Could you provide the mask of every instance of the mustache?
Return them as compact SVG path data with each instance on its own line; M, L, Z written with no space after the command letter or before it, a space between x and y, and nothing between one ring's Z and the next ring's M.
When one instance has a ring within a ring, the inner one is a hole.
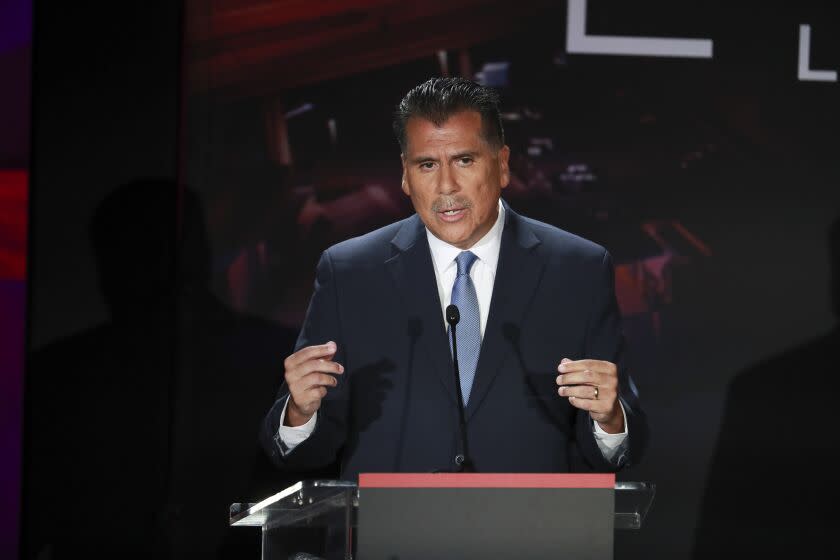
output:
M468 209L472 207L472 203L467 199L455 196L442 196L434 201L432 205L432 210L435 212L441 212L458 208Z

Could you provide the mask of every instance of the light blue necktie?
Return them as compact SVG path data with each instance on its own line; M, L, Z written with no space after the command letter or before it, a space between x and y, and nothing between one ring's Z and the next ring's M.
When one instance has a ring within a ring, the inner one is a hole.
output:
M458 307L460 319L456 326L458 358L461 388L464 406L468 404L470 394L474 379L481 346L480 316L477 296L474 284L469 274L471 268L477 259L476 255L468 251L463 251L456 257L457 269L457 274L452 290L451 303ZM450 351L452 351L452 341L450 328Z

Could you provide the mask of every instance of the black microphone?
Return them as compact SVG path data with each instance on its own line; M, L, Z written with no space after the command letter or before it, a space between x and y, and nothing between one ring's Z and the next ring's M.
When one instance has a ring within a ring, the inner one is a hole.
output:
M454 372L454 376L458 405L460 444L461 454L456 455L455 461L457 472L473 472L472 464L469 457L466 426L462 392L461 388L457 352L456 326L460 319L460 314L457 306L451 303L446 309L446 320L450 327L452 336L452 345Z

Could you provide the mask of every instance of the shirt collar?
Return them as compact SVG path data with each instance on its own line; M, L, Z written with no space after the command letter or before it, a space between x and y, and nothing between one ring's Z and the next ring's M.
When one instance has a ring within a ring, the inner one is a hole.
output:
M491 271L495 275L500 250L502 234L504 226L505 209L499 198L497 220L488 232L468 250L474 253ZM463 250L445 242L435 236L427 227L426 234L430 248L433 261L436 271L440 274L450 266L454 264L455 259Z

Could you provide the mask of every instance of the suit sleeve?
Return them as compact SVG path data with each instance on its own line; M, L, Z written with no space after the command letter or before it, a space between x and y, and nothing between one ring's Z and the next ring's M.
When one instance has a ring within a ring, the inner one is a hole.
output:
M338 385L330 390L321 403L314 432L291 451L287 451L278 433L280 417L289 394L288 387L284 382L273 405L264 419L260 433L260 442L272 463L279 468L288 471L308 471L328 466L335 461L346 439L348 406L348 372L338 377ZM307 346L323 344L331 340L337 343L337 352L334 360L345 366L345 371L350 371L346 360L340 323L337 288L333 265L329 251L324 251L318 264L314 290L301 331L295 346L295 351Z
M646 418L641 408L637 389L628 371L620 314L615 294L613 261L605 250L594 283L593 301L587 326L584 358L614 362L618 368L619 398L626 414L628 437L622 444L623 449L613 463L606 460L598 447L593 434L593 423L587 411L577 409L576 428L576 439L578 443L584 470L608 472L637 464L647 443L648 427Z

